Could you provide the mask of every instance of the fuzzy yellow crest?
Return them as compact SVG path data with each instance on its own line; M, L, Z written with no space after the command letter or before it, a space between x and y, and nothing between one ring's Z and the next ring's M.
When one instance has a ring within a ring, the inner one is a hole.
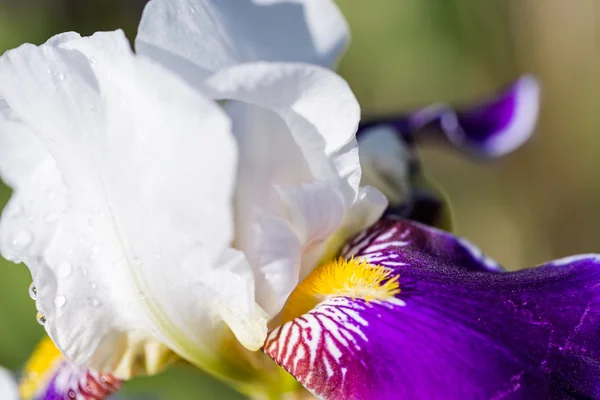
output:
M368 263L366 260L346 259L340 257L317 268L292 292L282 312L282 322L287 322L308 312L325 299L333 297L346 297L363 299L367 301L388 300L400 292L399 275L392 276L392 271L388 268Z

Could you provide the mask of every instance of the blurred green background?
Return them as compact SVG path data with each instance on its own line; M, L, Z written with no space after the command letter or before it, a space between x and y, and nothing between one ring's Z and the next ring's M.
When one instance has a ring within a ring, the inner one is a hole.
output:
M540 78L543 90L541 118L537 135L521 150L495 163L481 164L440 148L428 148L423 150L427 170L446 190L453 202L459 233L470 239L510 269L526 268L548 260L577 253L600 252L600 179L596 174L600 167L600 80L600 0L376 0L372 1L338 0L351 28L352 43L340 66L340 72L349 82L363 107L363 115L370 116L408 110L433 102L467 103L486 95L525 72L532 72ZM41 43L54 34L71 29L86 35L98 30L123 28L133 40L144 0L0 0L0 52L26 42ZM19 369L44 330L35 322L35 308L27 293L30 277L26 267L2 261L0 280L0 365ZM129 393L152 393L156 399L231 399L242 398L223 385L197 372L181 368L151 379L140 379L125 385ZM1 188L0 194L3 204L9 198L9 189Z

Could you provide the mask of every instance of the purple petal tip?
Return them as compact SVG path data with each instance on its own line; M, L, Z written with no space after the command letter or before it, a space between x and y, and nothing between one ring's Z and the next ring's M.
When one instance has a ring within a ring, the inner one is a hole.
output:
M414 128L437 126L437 132L443 134L445 138L455 145L480 157L487 158L495 158L511 152L519 147L530 138L535 129L539 113L540 95L540 87L536 78L531 75L525 75L490 100L472 108L468 108L457 111L445 105L435 105L419 111L411 116L410 121Z

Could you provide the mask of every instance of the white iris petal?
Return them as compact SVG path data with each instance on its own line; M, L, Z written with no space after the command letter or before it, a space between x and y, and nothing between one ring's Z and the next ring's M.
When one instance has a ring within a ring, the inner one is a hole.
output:
M360 114L358 103L345 81L329 69L342 53L348 41L347 25L333 1L325 0L152 0L145 10L135 45L141 57L134 56L122 32L102 33L83 39L73 32L56 36L40 47L25 45L0 57L0 174L15 190L0 224L0 249L5 257L26 262L36 283L37 306L50 336L69 360L125 378L138 373L151 373L172 358L171 350L197 366L236 382L249 390L256 387L254 366L263 361L240 348L231 334L247 349L258 350L266 337L267 321L277 315L292 290L327 255L332 255L349 236L372 224L386 208L386 199L373 188L359 188L361 173L355 136ZM225 111L213 100L227 100ZM277 383L271 370L269 388Z
M136 41L137 52L155 60L177 73L198 89L218 100L229 100L225 107L232 120L240 154L235 200L235 245L244 252L256 273L258 303L273 317L278 313L292 290L318 263L323 256L334 252L344 239L373 223L385 209L387 201L373 189L359 189L361 174L355 135L360 115L358 103L345 81L329 70L345 49L349 37L346 22L333 2L305 0L153 0L145 10Z
M329 0L151 0L145 9L136 40L137 52L151 57L192 82L199 82L207 75L218 70L245 62L262 61L285 61L304 62L327 66L336 62L348 43L349 35L347 23L334 2Z
M17 384L14 376L8 371L1 367L0 368L0 398L4 400L18 400L19 398Z
M228 247L232 239L231 202L236 163L236 151L227 117L214 102L208 100L163 69L135 57L121 31L79 39L70 34L67 41L54 39L39 48L28 44L5 54L0 61L0 96L5 103L0 134L4 142L23 152L21 157L4 157L2 174L16 192L2 219L2 254L23 261L30 267L37 290L37 304L50 336L69 359L100 370L115 370L124 379L137 372L152 372L153 366L134 366L138 350L148 358L160 357L164 350L151 343L160 342L197 365L211 367L218 362L220 341L228 334L227 321L241 343L252 349L259 349L266 333L266 317L254 301L253 274L246 260Z

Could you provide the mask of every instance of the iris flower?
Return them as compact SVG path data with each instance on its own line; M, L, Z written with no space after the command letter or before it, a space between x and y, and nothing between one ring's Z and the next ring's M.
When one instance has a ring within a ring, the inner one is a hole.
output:
M573 258L519 273L505 273L470 243L445 232L394 216L380 219L389 204L396 204L395 191L387 192L382 174L410 183L411 174L395 175L410 166L411 143L425 127L441 133L454 144L495 156L512 150L530 135L537 112L537 85L521 85L484 107L457 113L445 106L414 113L401 128L398 118L361 126L361 144L356 143L360 108L346 82L331 70L349 40L346 23L333 3L325 1L152 0L144 11L134 53L120 30L83 38L73 32L57 35L41 46L24 45L0 57L0 174L15 191L0 222L0 248L5 258L28 265L34 279L30 292L39 311L38 318L52 340L43 340L25 369L20 393L25 399L104 398L133 376L156 373L175 362L185 362L225 380L237 389L255 397L276 398L299 389L297 381L319 397L330 399L418 397L456 398L538 394L598 396L593 380L598 350L591 339L597 330L595 256ZM375 163L386 139L383 131L402 152L388 158L393 168ZM369 167L372 182L362 176Z

